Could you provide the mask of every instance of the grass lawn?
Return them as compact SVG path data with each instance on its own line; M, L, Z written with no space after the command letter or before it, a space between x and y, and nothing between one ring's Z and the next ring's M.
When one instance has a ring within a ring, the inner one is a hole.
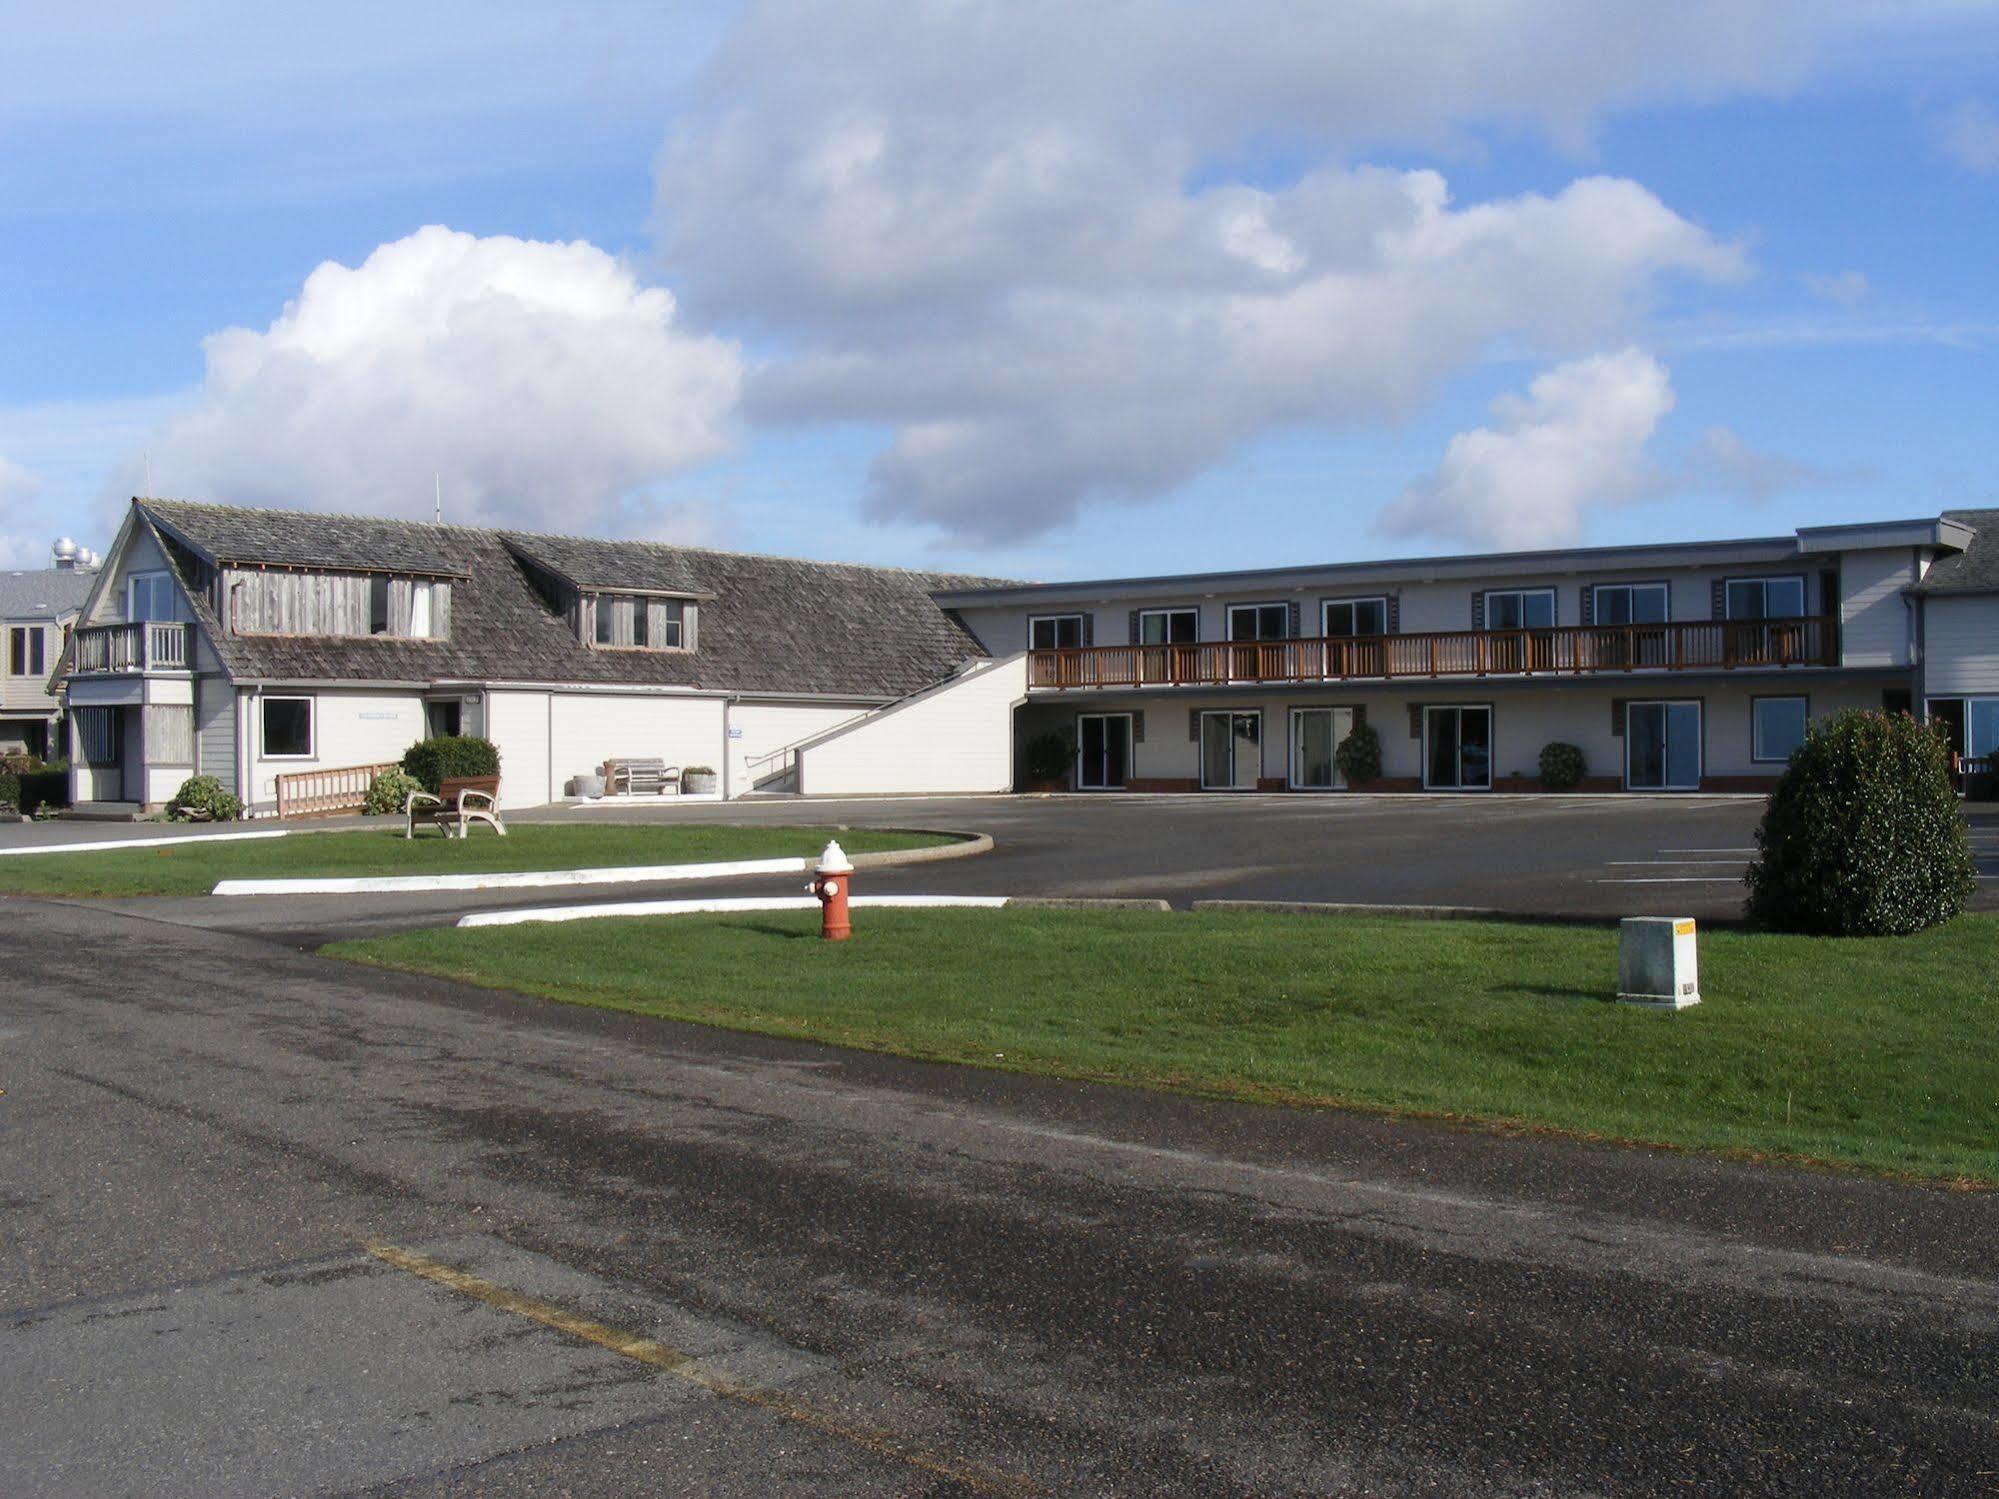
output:
M883 830L701 824L564 826L514 823L505 839L479 827L463 842L429 830L406 842L401 819L385 820L381 827L347 832L305 833L286 838L237 842L194 839L168 847L0 858L0 892L89 896L205 894L224 878L294 878L549 870L815 855L835 836L849 854L898 850L951 842L947 835Z
M925 1058L1278 1102L1425 1114L1733 1154L1790 1158L1970 1182L1999 1182L1999 917L1973 915L1917 937L1860 941L1706 931L1701 939L1703 1005L1672 1016L1601 1002L1615 972L1615 932L1594 928L1263 915L861 910L852 943L817 941L815 914L633 919L422 932L330 946L329 954L573 1002Z

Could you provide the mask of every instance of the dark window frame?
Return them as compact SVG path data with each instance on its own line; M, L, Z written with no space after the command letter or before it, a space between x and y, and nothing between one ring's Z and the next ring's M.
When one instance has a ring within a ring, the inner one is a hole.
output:
M1058 613L1030 614L1027 619L1027 639L1029 650L1068 649L1081 649L1088 636L1085 613L1079 611ZM1044 623L1057 626L1055 642L1049 645L1038 645L1035 641L1036 627ZM1059 625L1066 621L1075 621L1076 641L1074 645L1063 646L1059 640Z
M259 740L260 758L267 760L309 761L316 759L316 698L310 695L282 694L261 697L259 708ZM280 751L271 749L271 720L269 711L272 704L289 704L303 703L306 707L304 722L305 734L303 751Z
M1265 641L1291 639L1291 603L1281 600L1230 603L1226 606L1225 621L1227 640L1231 643L1255 643ZM1260 612L1277 610L1281 619L1281 633L1274 635L1259 634L1245 637L1236 635L1236 618L1239 611L1255 611Z
M1673 592L1670 579L1646 579L1624 582L1590 583L1588 589L1590 624L1597 625L1629 623L1639 627L1673 622ZM1603 619L1598 600L1602 591L1618 590L1661 589L1665 598L1665 617L1660 621L1607 622Z
M1773 573L1724 576L1720 579L1723 607L1723 619L1732 622L1751 623L1809 618L1809 579L1805 573ZM1799 611L1795 614L1736 615L1732 609L1732 591L1736 584L1764 584L1766 609L1768 600L1768 584L1779 582L1795 583L1799 591Z
M1507 631L1557 628L1559 621L1559 591L1553 586L1524 586L1482 590L1482 611L1484 629ZM1515 597L1523 599L1534 596L1545 596L1549 601L1549 621L1545 624L1495 625L1493 621L1493 601L1500 597Z
M1322 638L1363 639L1389 635L1390 603L1388 595L1368 595L1324 597L1320 601L1320 633ZM1330 627L1328 619L1331 610L1336 607L1354 608L1365 603L1379 606L1382 629L1378 631L1364 632L1355 630L1336 636Z
M1171 645L1192 644L1200 642L1200 611L1198 605L1174 605L1138 609L1137 613L1138 623L1138 638L1135 643L1142 645ZM1172 640L1170 626L1167 631L1168 638L1158 642L1147 642L1144 637L1145 624L1148 618L1158 617L1170 620L1180 616L1191 616L1194 622L1193 633L1189 641Z

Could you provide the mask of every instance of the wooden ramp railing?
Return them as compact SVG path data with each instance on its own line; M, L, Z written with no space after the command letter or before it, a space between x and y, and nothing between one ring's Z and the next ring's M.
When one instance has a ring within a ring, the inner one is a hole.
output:
M277 814L280 818L331 814L362 809L375 776L394 767L392 763L287 773L276 777Z

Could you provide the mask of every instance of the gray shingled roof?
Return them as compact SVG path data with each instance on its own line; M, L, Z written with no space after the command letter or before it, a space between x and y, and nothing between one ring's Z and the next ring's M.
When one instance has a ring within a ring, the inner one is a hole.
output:
M99 575L93 571L44 569L40 570L0 572L0 618L11 620L51 619L80 608Z
M1971 527L1976 534L1966 551L1941 558L1934 563L1916 591L1924 594L1979 593L1999 593L1999 509L1946 511L1945 517Z
M621 542L510 532L505 532L501 540L533 564L583 590L614 589L637 589L688 596L698 593L687 559L687 549L664 544L641 542Z
M241 680L510 681L681 686L705 690L897 698L946 678L982 650L955 618L929 598L934 590L980 586L984 579L636 543L630 582L595 572L600 587L650 587L666 552L690 592L701 595L697 650L691 653L603 652L585 646L538 588L514 550L570 555L564 547L587 546L614 553L626 543L592 543L457 526L377 520L369 522L376 566L392 566L394 540L403 533L445 572L454 573L450 640L227 636L203 603L196 611L231 676ZM210 557L228 549L228 537L261 536L267 553L322 566L356 566L344 558L314 558L309 551L327 517L144 500L138 510Z
M148 507L172 532L178 532L213 565L235 562L445 575L456 571L442 542L446 527L372 517L239 508L179 501L148 501Z

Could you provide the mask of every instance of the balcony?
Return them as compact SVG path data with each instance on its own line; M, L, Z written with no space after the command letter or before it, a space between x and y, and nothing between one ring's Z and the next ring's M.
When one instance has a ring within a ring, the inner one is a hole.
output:
M1837 666L1840 653L1836 619L1802 618L1418 633L1379 636L1030 650L1027 686L1041 690L1511 677L1569 677L1646 672L1753 670Z
M146 621L124 624L82 627L75 632L72 675L156 672L187 672L190 668L192 625L182 622Z

